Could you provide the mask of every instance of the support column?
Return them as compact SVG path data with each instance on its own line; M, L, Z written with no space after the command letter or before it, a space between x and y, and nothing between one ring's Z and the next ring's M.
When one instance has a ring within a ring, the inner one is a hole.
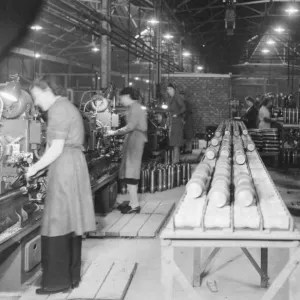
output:
M100 56L101 54L100 75L100 88L105 89L106 89L111 81L111 45L110 38L106 35L102 35L101 38L101 51ZM101 12L105 15L109 17L110 13L110 0L102 0L101 3ZM103 29L110 31L110 27L107 21L102 21L102 25Z
M155 32L156 42L156 46L155 48L157 53L156 55L155 74L155 84L156 86L155 97L159 96L158 93L160 93L161 75L161 38L162 40L161 31L161 25L162 24L158 23ZM161 11L162 9L161 4L161 0L156 0L156 19L160 21L161 23Z
M183 38L180 39L179 48L179 65L182 71L183 71L183 54L182 56L183 52L183 48L182 41L183 43Z

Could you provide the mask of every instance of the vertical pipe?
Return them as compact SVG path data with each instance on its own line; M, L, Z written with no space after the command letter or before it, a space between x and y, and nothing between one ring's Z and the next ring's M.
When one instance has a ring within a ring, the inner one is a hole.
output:
M148 106L151 102L151 62L149 62L149 68L148 66L149 76L148 91Z
M129 52L130 46L128 42L128 46L127 61L127 65L128 63L127 70L127 79L129 85L130 77L130 50ZM128 2L128 25L127 23L128 27L128 36L130 36L131 32L131 22L130 18L131 14L131 5L130 0Z
M110 80L110 76L109 72L110 68L109 69L110 59L110 54L109 39L108 35L102 35L101 38L101 50L100 54L101 58L101 63L100 70L101 68L100 83L100 87L105 90L108 86L108 81ZM108 16L110 1L108 0L102 0L101 3L101 12L106 16ZM109 28L109 25L107 21L102 21L102 28L106 30L110 29Z
M182 72L183 70L183 57L182 52L183 54L183 48L182 41L183 43L183 38L180 39L179 48L179 65Z

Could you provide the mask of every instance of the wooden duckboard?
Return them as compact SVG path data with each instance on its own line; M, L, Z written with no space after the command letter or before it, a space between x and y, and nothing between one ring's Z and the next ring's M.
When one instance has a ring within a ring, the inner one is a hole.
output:
M118 211L114 211L105 217L96 216L97 222L97 230L89 234L90 237L121 237L125 238L127 237L136 238L134 237L143 238L153 238L157 236L173 210L175 205L175 201L165 200L163 194L168 192L158 193L149 195L145 198L150 198L141 205L141 212L138 214L133 214L123 215Z
M99 259L91 263L87 262L83 263L82 270L82 280L78 288L74 289L69 292L50 295L37 295L35 291L38 285L38 281L23 294L19 300L70 300L74 299L87 300L122 300L125 298L126 294L137 268L137 263L129 262L110 262Z

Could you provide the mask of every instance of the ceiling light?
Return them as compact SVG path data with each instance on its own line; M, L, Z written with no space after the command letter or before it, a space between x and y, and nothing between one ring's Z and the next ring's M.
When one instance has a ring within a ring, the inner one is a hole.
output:
M132 86L134 84L131 82L129 82L129 86Z
M141 108L142 110L146 110L148 108L146 106L142 105Z
M187 57L191 55L191 54L192 53L186 51L181 54L185 57Z
M35 58L40 58L42 56L38 53L35 53Z
M268 49L262 49L262 53L266 54L270 52L270 50Z
M202 66L198 66L197 69L198 70L203 70L203 67Z
M290 7L285 10L289 15L293 15L299 11L299 10L293 7Z
M43 28L39 25L35 25L30 27L32 28L30 29L37 31L41 30Z
M159 21L153 18L153 19L148 20L148 23L153 24L158 24L159 22Z
M146 78L145 82L148 83L151 81L147 79Z
M269 39L266 43L269 45L274 45L275 43L275 41L274 41L270 39L270 41Z
M170 34L165 34L164 37L166 39L170 39L174 38L174 36Z
M163 109L168 109L168 105L164 103L161 105L162 110Z
M93 48L92 49L93 52L98 52L100 49L96 47L95 47Z
M277 27L273 30L276 31L278 33L282 33L286 30L285 29L281 27Z
M140 80L140 78L138 77L133 78L136 80Z

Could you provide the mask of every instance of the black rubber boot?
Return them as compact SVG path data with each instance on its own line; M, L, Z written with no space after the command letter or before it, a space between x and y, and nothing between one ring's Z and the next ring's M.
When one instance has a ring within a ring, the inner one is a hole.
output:
M42 236L42 259L41 263L42 267L42 274L41 289L38 289L36 292L40 294L61 292L69 289L72 285L70 270L71 262L71 252L72 234L62 236L54 237L50 237Z
M82 244L82 236L73 236L72 239L72 247L71 266L72 286L72 288L74 288L78 287L80 282L81 276L81 264Z

